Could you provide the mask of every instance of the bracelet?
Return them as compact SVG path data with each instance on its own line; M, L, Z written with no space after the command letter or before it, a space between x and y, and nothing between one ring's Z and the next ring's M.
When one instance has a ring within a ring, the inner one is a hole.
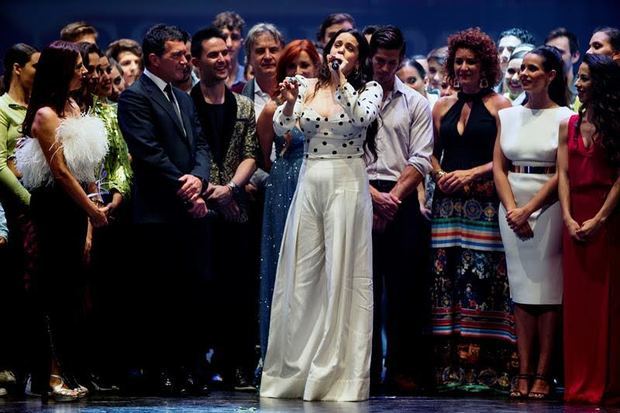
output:
M98 205L103 205L103 200L100 193L91 193L87 194L87 196L90 201Z
M446 175L446 172L444 170L440 169L438 170L434 170L430 172L431 178L436 182L445 175Z
M238 195L241 189L233 180L232 180L225 185L229 188L230 188L233 195Z

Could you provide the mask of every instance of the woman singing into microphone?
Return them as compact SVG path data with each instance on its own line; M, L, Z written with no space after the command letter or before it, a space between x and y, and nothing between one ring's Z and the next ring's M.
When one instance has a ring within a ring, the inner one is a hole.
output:
M372 284L372 207L365 168L364 155L376 156L374 141L376 132L375 121L383 94L380 85L374 81L366 82L371 76L367 61L369 47L364 37L356 31L341 29L326 46L318 79L307 79L301 76L285 79L280 86L285 103L278 107L274 116L274 128L277 135L283 135L297 125L305 136L305 158L296 192L287 218L277 270L272 307L268 345L261 385L261 397L301 398L307 400L358 401L368 399L373 307Z

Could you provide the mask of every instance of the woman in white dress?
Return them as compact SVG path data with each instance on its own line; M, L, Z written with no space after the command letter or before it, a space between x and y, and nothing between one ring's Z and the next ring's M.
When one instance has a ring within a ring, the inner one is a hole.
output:
M326 46L318 79L287 78L280 86L285 103L278 107L274 116L274 128L277 135L283 135L297 125L306 136L306 153L297 188L287 218L276 275L267 351L261 383L260 396L279 398L302 398L306 400L357 401L368 399L373 307L372 274L372 207L363 157L366 149L374 153L375 121L383 93L379 84L373 81L366 83L370 71L366 64L369 50L366 40L356 31L340 30Z
M550 368L562 301L561 237L563 224L561 210L557 197L557 176L555 166L560 122L574 113L567 106L567 96L561 56L555 47L541 46L525 55L521 66L520 80L529 98L524 106L516 106L499 111L500 125L500 138L496 142L494 157L494 178L501 202L499 224L506 253L507 269L516 322L520 372L517 385L510 397L546 398L550 392ZM539 348L537 361L533 350Z

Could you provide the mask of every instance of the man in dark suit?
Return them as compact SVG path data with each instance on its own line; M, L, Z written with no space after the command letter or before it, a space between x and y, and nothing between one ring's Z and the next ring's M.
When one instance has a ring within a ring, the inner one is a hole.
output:
M206 281L206 262L201 262L208 251L205 239L207 233L203 218L208 210L201 194L209 179L210 161L207 142L203 135L191 98L170 84L183 78L188 64L187 34L176 27L159 24L148 29L143 42L145 73L120 96L118 107L119 124L129 147L134 169L134 179L131 198L135 234L136 264L131 287L134 309L128 317L137 317L133 326L137 345L134 356L152 372L157 372L159 388L162 393L186 393L196 388L191 369L200 358L199 333L205 321L199 306Z

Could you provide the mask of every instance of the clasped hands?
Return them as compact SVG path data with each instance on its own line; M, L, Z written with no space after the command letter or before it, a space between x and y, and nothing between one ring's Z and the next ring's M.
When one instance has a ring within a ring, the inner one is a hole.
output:
M475 178L475 174L470 170L457 170L449 172L445 172L437 179L436 183L440 190L446 194L450 194L462 189L467 185Z
M516 207L511 209L506 212L506 220L509 226L516 234L520 239L524 241L534 237L533 231L530 226L528 220L532 212L526 207Z
M191 203L191 206L188 211L193 218L202 218L207 215L208 210L207 205L204 199L201 195L202 191L202 180L194 175L187 174L180 177L179 180L182 184L180 189L177 191L177 195L184 201Z
M597 233L603 223L602 220L596 217L584 221L581 225L570 216L566 221L566 225L570 235L572 238L578 241L585 242L595 234Z
M222 214L227 221L238 222L241 215L241 211L233 196L232 188L227 185L217 185L209 184L204 196L206 196L208 200L214 202L217 206L217 208Z
M373 207L373 229L377 232L384 232L387 226L395 217L402 202L399 198L392 194L384 192L377 192L372 195Z

